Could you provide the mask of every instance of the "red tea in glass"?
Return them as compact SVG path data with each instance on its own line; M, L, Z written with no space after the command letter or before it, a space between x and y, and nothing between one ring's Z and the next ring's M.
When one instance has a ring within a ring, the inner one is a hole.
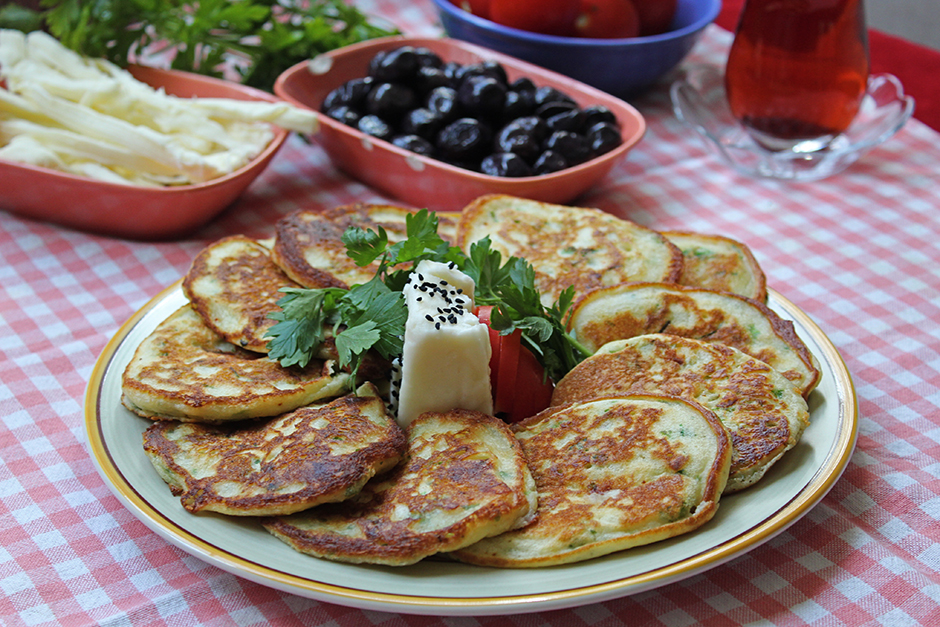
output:
M725 82L731 112L758 142L773 150L815 150L823 148L836 136L847 128L855 117L866 89L869 70L868 40L862 0L746 0L726 67Z

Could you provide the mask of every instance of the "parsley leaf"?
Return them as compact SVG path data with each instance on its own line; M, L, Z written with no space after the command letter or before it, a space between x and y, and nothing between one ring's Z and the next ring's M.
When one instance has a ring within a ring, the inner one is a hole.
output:
M270 91L277 77L291 66L333 49L372 38L398 34L397 29L379 26L357 7L342 0L118 0L43 0L39 16L51 34L69 48L90 57L102 57L124 67L133 59L144 62L149 48L172 51L171 68L220 77L226 64L238 74L242 83Z

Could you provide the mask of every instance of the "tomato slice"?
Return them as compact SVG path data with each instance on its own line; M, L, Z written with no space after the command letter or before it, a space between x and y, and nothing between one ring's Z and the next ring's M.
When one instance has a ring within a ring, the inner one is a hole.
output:
M495 400L495 392L497 387L499 367L499 359L501 351L501 338L498 331L494 329L490 326L491 312L492 308L490 305L477 308L476 314L480 322L487 325L491 347L491 355L489 363L490 369L491 392L493 393Z
M531 351L523 347L520 352L519 362L514 385L514 402L508 418L508 422L515 422L536 414L549 406L554 388L552 382L544 377L544 369Z
M516 422L537 413L549 405L553 388L552 381L544 380L544 369L532 352L522 346L521 333L517 331L508 335L502 335L490 326L489 335L492 351L490 362L490 372L494 401L494 413L508 422ZM492 307L488 306L477 307L476 315L482 323L490 325Z
M511 334L500 336L500 348L497 385L495 393L494 410L497 415L510 415L515 402L516 392L516 381L521 349L521 333L517 331Z

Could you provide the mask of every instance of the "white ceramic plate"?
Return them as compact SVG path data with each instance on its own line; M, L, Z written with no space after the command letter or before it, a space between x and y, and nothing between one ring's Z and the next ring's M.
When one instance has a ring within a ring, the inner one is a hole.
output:
M330 562L299 554L266 532L255 520L186 512L151 466L142 449L142 433L150 423L127 411L120 403L122 373L140 342L163 320L186 301L177 283L158 295L121 327L97 361L86 395L86 427L93 458L104 480L123 504L155 533L188 553L246 579L306 597L358 608L416 614L451 615L507 614L550 610L609 600L672 583L721 564L765 542L801 518L828 492L849 461L857 435L857 402L849 371L829 339L801 310L772 290L769 305L782 316L793 320L797 331L820 362L823 380L809 399L812 421L799 444L782 458L755 487L723 498L716 517L694 533L582 563L541 569L491 569L431 559L405 568L350 565Z

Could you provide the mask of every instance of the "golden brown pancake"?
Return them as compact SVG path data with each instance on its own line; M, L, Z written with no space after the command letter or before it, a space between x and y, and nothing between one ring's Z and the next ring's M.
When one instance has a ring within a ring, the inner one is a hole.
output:
M226 341L205 325L201 317L187 304L163 321L139 346L124 372L122 403L130 410L146 418L214 423L279 415L321 399L332 398L345 392L349 374L336 372L331 361L314 360L305 368L286 368L263 355L242 349Z
M820 372L809 349L796 333L792 321L785 320L762 303L726 292L659 283L632 283L590 292L574 305L569 325L576 338L592 351L609 342L651 333L664 333L729 345L769 364L783 374L806 396L818 385Z
M366 282L374 276L378 264L360 268L347 254L345 245L341 241L343 233L351 226L374 230L380 225L385 229L391 243L406 239L406 218L414 211L393 205L353 204L322 211L299 211L282 218L277 224L273 260L293 280L306 287L348 287ZM455 226L454 215L444 213L438 214L439 232L445 240L453 236Z
M370 478L395 466L407 448L405 435L386 411L384 403L371 384L361 388L359 396L348 395L322 405L311 405L266 421L217 426L166 421L155 423L144 434L144 448L155 468L189 512L210 511L240 516L284 515L307 509L322 503L340 501L357 494Z
M539 503L535 523L485 540L451 554L459 560L480 565L502 567L539 567L580 561L665 539L696 529L713 517L728 476L731 451L728 435L716 417L702 406L674 398L636 396L595 400L551 408L514 426L539 490Z
M427 412L415 419L407 428L409 447L407 459L387 475L373 479L358 496L338 504L321 506L292 516L265 520L264 525L273 534L300 552L341 562L382 564L397 566L411 564L436 553L454 550L509 529L522 521L536 508L535 487L518 443L507 426L500 420L482 413L456 409L446 413Z
M608 343L574 368L557 384L552 397L552 407L606 397L636 394L660 394L692 400L715 413L730 433L733 449L731 469L726 491L737 491L755 483L783 454L797 443L810 420L806 402L790 382L767 364L725 345L663 334L651 334Z
M245 236L232 236L220 240L206 247L194 260L182 284L183 291L208 327L233 344L252 351L268 353L266 332L276 323L267 316L278 310L277 301L285 295L278 290L287 287L301 287L289 279L271 259L270 249Z
M673 282L679 279L682 267L682 252L658 232L597 209L564 206L523 199L505 195L488 195L477 199L464 208L458 228L458 246L468 254L471 244L488 236L491 240L491 247L501 253L504 260L510 256L523 257L534 267L536 287L540 290L543 304L550 306L567 286L573 286L577 295L626 281L654 281Z
M684 285L734 293L763 303L767 301L766 277L749 248L743 243L724 236L675 231L670 231L662 233L683 252L683 271L677 283Z

